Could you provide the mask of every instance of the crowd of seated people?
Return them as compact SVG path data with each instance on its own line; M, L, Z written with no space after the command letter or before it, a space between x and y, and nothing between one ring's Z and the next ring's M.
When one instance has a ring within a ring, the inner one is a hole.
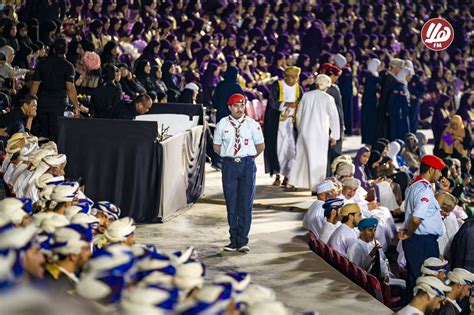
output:
M56 144L49 142L39 145L38 138L25 133L16 133L10 139L6 148L6 158L3 162L1 171L9 197L0 200L0 286L2 310L10 314L31 303L38 294L43 299L66 299L78 313L87 313L89 308L93 314L107 314L111 312L123 314L199 314L203 313L264 314L275 312L279 314L289 314L288 308L276 299L272 290L253 283L249 274L241 272L231 272L218 275L209 280L205 279L205 266L197 259L198 253L191 247L172 253L163 253L158 246L142 244L136 240L134 219L121 216L120 208L108 201L92 201L82 191L78 182L68 180L64 170L67 159L64 154L58 154ZM28 300L11 305L5 300L21 297L26 288L32 288ZM4 309L7 305L14 308L10 312Z
M407 304L411 300L411 292L400 292L396 287L404 287L407 274L407 262L399 233L405 226L404 221L410 219L405 215L406 206L405 191L419 178L420 166L426 161L419 153L423 146L419 146L415 135L409 133L403 141L399 139L390 143L387 139L379 139L370 149L364 146L360 149L354 159L344 155L336 159L332 166L335 177L329 177L317 186L317 197L304 216L303 225L316 239L367 272L373 275L384 285L394 284L394 289ZM471 288L474 266L469 258L472 245L468 239L472 236L473 215L469 187L471 180L471 166L469 158L446 157L440 179L432 184L443 225L443 233L437 240L440 256L427 259L421 270L424 275L437 275L438 270L452 270L453 279L456 272L464 275L466 281L454 280L448 285L457 289L455 283ZM451 303L459 303L459 312L469 310L469 292L467 288L462 295L459 290L454 290L442 306ZM418 168L413 164L411 168L404 157L417 161ZM423 311L434 310L432 305ZM420 290L415 290L415 301ZM442 291L448 289L440 285Z

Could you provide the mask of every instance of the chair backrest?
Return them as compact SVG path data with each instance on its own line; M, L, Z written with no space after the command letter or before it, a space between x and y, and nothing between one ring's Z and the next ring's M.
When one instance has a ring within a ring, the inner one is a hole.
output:
M390 287L384 283L382 283L381 286L383 296L384 302L385 300L385 305L390 308L392 307L392 299L390 289Z
M357 265L353 263L348 260L349 264L348 269L349 267L348 274L349 279L350 279L357 284L359 284L357 270Z
M357 266L356 268L357 276L356 275L357 280L357 284L358 284L365 290L367 290L368 278L367 280L368 273L364 270L361 268Z
M325 258L326 252L329 250L327 249L329 246L325 244L320 240L316 240L317 248L317 254L322 257Z
M308 246L309 244L310 249L314 252L319 255L318 252L319 249L318 248L319 244L317 243L317 239L314 233L310 231L308 231L309 237Z
M366 289L368 293L369 293L376 298L376 299L385 304L384 301L384 296L382 290L382 288L378 279L374 276L370 274L367 274L367 287Z
M334 266L335 262L335 258L336 252L333 248L328 245L325 244L325 258L326 262Z
M334 261L333 268L334 266L337 270L342 271L342 260L344 257L336 250L333 251L334 255Z
M341 267L340 271L347 277L350 279L351 279L350 272L350 264L352 264L346 257L342 256L341 256L340 267Z

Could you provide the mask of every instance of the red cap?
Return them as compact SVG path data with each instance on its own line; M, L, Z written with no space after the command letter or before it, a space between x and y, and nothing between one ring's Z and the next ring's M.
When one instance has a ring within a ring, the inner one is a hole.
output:
M328 75L328 76L333 75L339 76L341 74L342 70L338 67L332 64L328 63L324 63L320 68L320 73Z
M434 169L444 169L446 166L444 162L438 157L433 155L426 155L422 157L421 162L422 163L429 166Z
M228 106L236 103L245 103L245 96L241 94L233 94L232 97L231 95L227 101L227 104Z

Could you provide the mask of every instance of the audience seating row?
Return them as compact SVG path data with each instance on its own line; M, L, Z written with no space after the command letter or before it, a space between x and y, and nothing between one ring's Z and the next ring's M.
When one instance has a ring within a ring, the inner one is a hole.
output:
M393 310L399 309L399 302L401 301L401 297L392 297L391 294L390 287L386 284L381 282L374 276L368 273L363 269L353 263L347 258L343 256L337 251L317 238L314 233L309 232L309 245L312 251L314 251L317 255L321 257L329 264L335 268L345 276L358 285L382 303Z

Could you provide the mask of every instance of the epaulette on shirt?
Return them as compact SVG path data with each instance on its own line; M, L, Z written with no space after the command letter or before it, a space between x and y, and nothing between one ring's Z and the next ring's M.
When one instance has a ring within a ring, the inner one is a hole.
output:
M419 181L426 187L430 187L430 183L429 183L425 181Z

